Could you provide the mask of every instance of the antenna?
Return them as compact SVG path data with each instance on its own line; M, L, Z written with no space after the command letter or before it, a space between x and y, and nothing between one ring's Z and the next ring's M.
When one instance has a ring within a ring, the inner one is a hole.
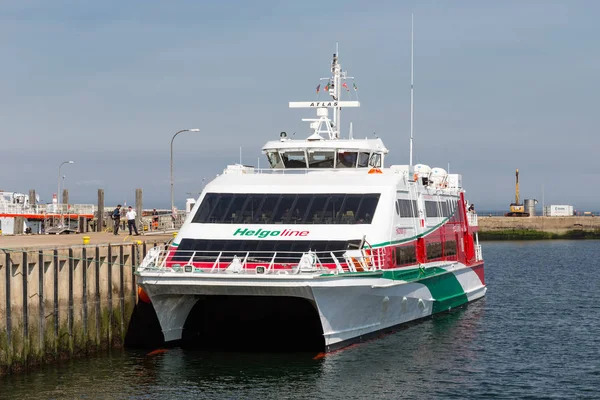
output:
M239 155L239 164L242 165L242 146L240 146Z
M349 135L349 139L353 139L353 126L352 122L350 122Z
M410 98L410 136L409 165L412 166L413 164L413 142L414 120L414 13L411 13L411 75Z

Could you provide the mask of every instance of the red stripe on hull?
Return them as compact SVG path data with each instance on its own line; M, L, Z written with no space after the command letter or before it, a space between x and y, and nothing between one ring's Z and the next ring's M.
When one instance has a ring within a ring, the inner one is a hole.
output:
M484 263L482 262L480 263L469 267L476 273L480 280L483 285L485 285L484 268Z

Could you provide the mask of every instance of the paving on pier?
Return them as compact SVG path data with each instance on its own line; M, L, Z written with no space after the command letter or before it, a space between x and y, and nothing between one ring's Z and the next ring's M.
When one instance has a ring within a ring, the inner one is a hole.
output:
M87 236L90 238L88 246L111 244L115 245L133 243L140 241L150 243L163 243L173 238L173 232L156 232L147 233L137 236L131 236L122 232L117 236L109 232L91 232L89 233L58 235L28 235L0 236L0 249L8 249L15 250L29 248L34 248L38 249L67 247L79 245L83 245L83 238Z

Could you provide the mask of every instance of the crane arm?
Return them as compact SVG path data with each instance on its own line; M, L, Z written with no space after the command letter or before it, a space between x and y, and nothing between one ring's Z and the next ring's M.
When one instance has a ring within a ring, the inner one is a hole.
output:
M517 168L516 171L516 187L515 198L515 202L518 206L520 204L519 201L519 172Z

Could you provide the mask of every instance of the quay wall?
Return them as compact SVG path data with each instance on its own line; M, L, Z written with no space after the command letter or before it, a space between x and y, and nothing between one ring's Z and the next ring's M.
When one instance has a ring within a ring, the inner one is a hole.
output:
M487 239L516 238L523 236L527 236L538 239L569 238L600 238L600 218L592 217L571 216L567 217L546 217L542 216L528 217L487 217L479 215L478 220L480 236L483 240Z
M39 249L26 248L19 250L0 249L0 374L12 372L32 366L57 360L80 356L123 345L132 314L137 301L137 290L135 278L135 267L153 244L139 241L134 243L74 246L50 249L45 248Z

